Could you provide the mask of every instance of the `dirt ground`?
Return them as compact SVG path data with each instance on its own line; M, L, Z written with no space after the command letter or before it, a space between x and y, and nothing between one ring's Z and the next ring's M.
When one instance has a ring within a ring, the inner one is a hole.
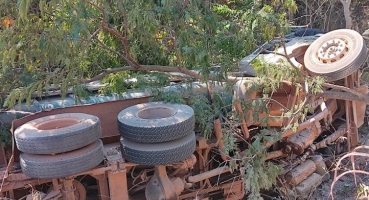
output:
M331 186L333 181L335 168L333 166L329 171L331 178L320 185L311 196L311 199L318 200L326 199L345 200L350 200L361 199L359 200L369 199L369 175L361 174L356 174L356 185L355 182L355 176L351 173L344 176L337 180L333 189L333 199L330 195ZM355 157L355 165L356 169L357 169L369 172L369 150L362 151L363 152L368 153L368 157ZM360 129L360 144L365 145L369 147L369 127L367 121ZM351 169L352 169L351 162L348 160L343 160L343 164L338 167L338 175ZM335 160L339 160L339 156L338 155ZM360 187L361 189L362 192L360 192ZM346 154L342 154L341 156Z

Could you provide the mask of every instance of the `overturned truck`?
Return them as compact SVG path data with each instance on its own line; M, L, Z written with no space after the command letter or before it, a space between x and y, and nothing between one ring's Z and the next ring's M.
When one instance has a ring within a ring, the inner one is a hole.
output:
M246 198L251 192L244 174L249 172L240 165L246 160L240 159L252 145L261 129L266 130L271 137L260 141L260 145L265 149L263 161L282 167L283 171L278 174L276 185L285 190L280 190L280 195L288 196L288 190L294 191L297 196L303 198L309 195L312 189L328 178L326 161L319 152L324 148L333 147L336 153L347 151L358 144L358 127L363 125L366 103L322 97L318 95L308 95L302 84L282 81L279 88L269 94L265 106L268 110L259 111L255 105L247 106L245 102L262 98L263 94L259 89L252 92L250 82L254 73L249 61L263 54L263 46L253 54L241 61L240 70L249 75L235 77L231 103L227 119L235 123L225 123L224 119L215 117L210 122L213 126L213 133L206 138L197 129L194 109L187 105L158 102L149 102L151 95L146 95L113 101L44 110L12 121L12 133L13 143L11 148L1 147L2 181L0 189L2 198L16 199L37 197L41 199L87 199L87 195L105 199L239 199ZM357 32L350 30L337 30L325 34L302 37L295 37L287 41L284 48L279 48L274 56L282 54L303 73L310 76L323 76L328 84L323 85L323 90L333 92L348 89L363 95L368 94L368 86L360 84L360 67L366 62L367 48L363 39ZM236 150L225 153L226 143L224 129L231 130ZM291 115L284 115L285 110L295 111L306 105L310 105L302 121ZM205 89L200 89L211 100L216 89L208 84ZM287 129L283 128L291 124L295 125ZM268 61L270 53L264 55ZM278 137L272 137L278 133Z

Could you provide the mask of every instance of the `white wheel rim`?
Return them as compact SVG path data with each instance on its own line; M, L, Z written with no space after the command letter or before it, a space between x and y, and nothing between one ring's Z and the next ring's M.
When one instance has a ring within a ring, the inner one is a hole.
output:
M331 39L322 44L319 49L317 53L317 56L320 62L325 63L332 63L337 61L341 59L348 53L349 49L349 45L348 45L346 40L342 39Z

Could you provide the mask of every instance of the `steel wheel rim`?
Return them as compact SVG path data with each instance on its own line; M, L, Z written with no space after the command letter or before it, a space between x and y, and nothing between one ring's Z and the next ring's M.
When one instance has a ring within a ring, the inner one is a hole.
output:
M321 63L332 63L337 61L343 58L349 52L350 46L348 43L348 41L342 38L338 38L336 39L332 39L327 41L322 44L318 50L317 55L316 55L318 59Z

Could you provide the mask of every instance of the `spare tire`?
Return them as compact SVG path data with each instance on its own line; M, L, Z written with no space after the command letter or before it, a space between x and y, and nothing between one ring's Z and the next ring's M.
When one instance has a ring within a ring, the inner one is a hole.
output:
M335 81L346 77L354 72L365 63L367 56L367 49L363 37L356 31L348 29L340 29L338 30L332 31L321 36L311 44L305 53L304 60L305 67L310 75L316 76L317 75L323 76L327 82Z
M100 121L98 117L82 113L67 113L65 114L61 114L42 117L28 122L17 128L14 133L16 144L19 150L26 153L35 154L49 154L60 153L74 150L83 147L96 141L101 135Z
M195 123L194 112L192 108L186 105L178 104L173 104L161 102L152 102L148 103L144 103L129 107L121 111L118 115L118 128L121 135L124 138L134 142L145 143L157 143L175 140L183 137L191 133L194 129Z
M153 144L148 144L136 143L124 138L120 140L122 156L128 161L142 165L164 165L173 163L178 162L190 157L196 149L196 137L194 132L182 138L173 141Z
M101 140L98 140L91 144L79 149L65 153L53 155L40 155L24 153L20 153L20 162L21 168L23 173L28 176L34 178L57 178L64 177L80 173L90 169L98 165L102 162L104 158L103 149L103 144Z

